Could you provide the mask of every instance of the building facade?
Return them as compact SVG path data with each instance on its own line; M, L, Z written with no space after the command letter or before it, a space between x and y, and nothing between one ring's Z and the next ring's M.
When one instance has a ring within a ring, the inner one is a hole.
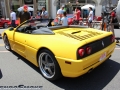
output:
M28 5L30 7L34 8L34 10L35 11L31 12L33 16L35 15L36 11L41 9L42 7L46 7L46 9L48 12L49 14L50 12L50 7L49 9L50 4L50 0L0 0L0 17L3 17L10 18L10 11L11 9L15 11L16 13L17 11L17 9L22 6L24 5Z
M7 13L6 9L5 0L0 0L0 18L3 17L7 16L6 15L6 11Z

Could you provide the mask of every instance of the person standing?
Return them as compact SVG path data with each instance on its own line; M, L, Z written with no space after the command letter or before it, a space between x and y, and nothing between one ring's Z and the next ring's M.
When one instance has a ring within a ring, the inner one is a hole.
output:
M42 19L48 19L48 11L47 13L45 6L44 8L43 6L41 15Z
M23 6L23 11L20 12L18 18L19 16L19 20L20 24L27 20L29 20L31 18L30 14L28 10L28 6L26 5Z
M15 22L16 20L16 14L12 9L10 14L11 20L11 26L15 28L16 26Z
M58 16L62 17L64 11L64 7L65 7L63 4L59 10L58 8L57 15Z
M78 24L79 22L79 21L81 13L79 9L79 7L76 7L74 14L75 18L75 19L77 22Z
M92 7L89 7L89 11L88 22L88 27L92 28L93 15L93 12Z
M61 18L61 22L62 26L68 26L68 22L67 13L65 12L63 12L63 17Z
M111 27L111 31L112 31L114 36L115 36L114 29L114 23L118 23L115 21L116 13L115 12L111 7L111 13L110 14L111 18L110 21Z
M40 16L41 14L41 13L38 9L37 11L37 15Z

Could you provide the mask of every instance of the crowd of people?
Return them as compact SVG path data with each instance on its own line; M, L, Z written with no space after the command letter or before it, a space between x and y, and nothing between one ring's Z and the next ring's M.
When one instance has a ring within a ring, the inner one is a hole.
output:
M56 17L58 22L58 25L67 26L68 24L67 13L64 9L64 5L62 5L60 9L58 9ZM81 11L80 7L76 7L73 13L74 23L75 21L78 25L83 25L83 24L82 20L80 20L81 16ZM87 19L88 27L92 28L92 24L93 18L94 17L92 7L89 7L89 14ZM82 24L80 23L82 22Z
M45 6L44 8L43 6L41 11L37 11L37 14L36 12L35 17L31 16L31 12L28 10L28 6L26 5L24 5L23 8L23 10L19 12L18 17L17 17L16 13L12 10L11 11L10 15L11 25L12 27L16 27L16 23L15 22L17 19L18 18L19 22L19 24L23 23L23 22L32 18L40 18L45 19L49 18L48 13L48 11L47 13Z
M68 24L67 11L64 5L62 5L60 9L59 8L56 14L56 19L58 19L58 25L67 26ZM23 11L19 12L18 16L19 24L25 21L26 20L30 19L31 17L31 15L29 11L28 10L28 6L26 5L23 6ZM37 10L35 14L35 18L40 18L45 19L49 18L49 16L48 12L45 7L41 7L43 8L41 10ZM79 21L80 21L81 14L81 10L80 7L76 7L74 13L73 12L73 17L77 23L80 23ZM16 27L15 20L16 22L17 16L16 18L16 14L12 9L10 14L11 20L11 25L12 27ZM90 12L88 18L88 26L91 27L91 25L93 18L93 12L91 6L90 8Z
M60 9L59 8L56 14L56 19L58 20L58 24L57 25L67 26L68 24L67 12L64 5L62 5ZM31 17L31 15L29 11L28 10L28 6L26 5L23 6L23 11L19 12L18 16L19 24L25 21L26 20L30 19ZM43 8L41 10L37 10L37 12L35 14L35 18L40 18L45 19L49 18L49 16L48 12L45 7L41 7ZM76 7L73 14L73 19L74 17L75 22L79 24L80 23L81 11L80 7ZM15 20L16 22L17 16L16 18L16 14L12 9L10 14L11 20L11 25L12 27L16 27ZM92 25L91 25L93 18L93 12L91 7L89 7L88 23L88 27L90 27L91 29Z

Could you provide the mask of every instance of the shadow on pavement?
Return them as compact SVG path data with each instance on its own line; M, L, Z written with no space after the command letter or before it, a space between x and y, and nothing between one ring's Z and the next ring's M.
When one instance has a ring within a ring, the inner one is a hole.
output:
M119 71L120 69L120 64L116 62L115 62L112 60L108 60L106 61L95 69L90 73L88 73L77 78L63 78L57 81L53 82L55 85L66 90L102 90L115 76Z
M14 55L18 57L17 59L20 60L24 61L26 64L32 68L39 73L40 73L39 68L37 67L33 64L21 56L15 52L13 51L11 51Z
M116 75L119 72L120 68L120 64L110 59L106 61L96 68L90 73L88 73L76 78L68 78L64 77L59 79L59 80L56 81L52 81L50 82L57 86L63 89L68 90L102 90ZM40 73L39 70L39 68L34 65L14 52L12 53L17 56L18 58L19 56L18 61L19 59L23 61L28 65L33 68L33 69L39 73Z
M0 70L0 79L3 77L1 69Z

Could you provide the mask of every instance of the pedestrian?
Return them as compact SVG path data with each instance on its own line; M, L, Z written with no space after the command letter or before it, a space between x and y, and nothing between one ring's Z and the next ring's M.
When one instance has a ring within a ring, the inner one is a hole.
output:
M48 10L47 12L45 7L42 7L42 11L41 16L42 19L48 19L49 18L48 14Z
M65 7L63 4L59 10L58 8L57 15L58 16L62 17L64 11L64 7Z
M116 23L115 17L116 17L115 11L111 8L111 13L110 14L111 18L110 21L111 27L111 31L112 31L114 36L115 36L114 29L114 23Z
M63 10L67 13L67 10L66 5L65 5Z
M19 12L18 18L19 16L19 22L22 23L25 21L30 19L31 17L30 12L28 10L28 6L26 5L23 6L23 11Z
M93 12L92 7L89 7L89 11L88 22L88 27L92 28L93 15Z
M12 9L10 14L11 20L11 26L15 28L16 26L15 22L16 20L16 14Z
M81 10L80 12L79 7L76 7L74 14L75 20L78 24L79 22L80 16L81 14Z
M67 13L65 12L63 12L63 17L61 18L61 22L62 26L68 26L68 22Z
M40 16L41 14L41 13L38 9L37 11L37 15Z

